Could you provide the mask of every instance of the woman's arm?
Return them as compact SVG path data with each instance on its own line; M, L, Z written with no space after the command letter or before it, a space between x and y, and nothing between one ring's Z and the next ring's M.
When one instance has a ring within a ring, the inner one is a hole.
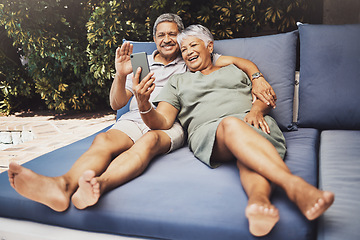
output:
M141 70L140 67L133 78L133 86L134 94L137 100L140 113L143 120L146 125L151 129L167 129L171 128L175 120L178 113L178 110L170 104L166 102L160 102L155 110L152 105L149 101L150 97L150 94L154 91L155 87L153 73L151 72L144 78L139 83L139 78Z
M215 65L221 67L226 66L230 64L234 64L240 69L244 71L249 77L252 83L252 89L253 103L257 99L259 99L265 103L275 108L276 106L276 102L277 98L275 93L271 85L267 82L263 76L252 80L252 75L260 72L257 66L251 61L243 58L228 56L220 56L218 60L216 61Z
M178 113L178 110L170 104L166 102L160 102L156 109L154 109L150 104L149 110L146 111L141 113L141 116L146 125L151 129L165 129L163 130L170 129L173 125L175 120Z

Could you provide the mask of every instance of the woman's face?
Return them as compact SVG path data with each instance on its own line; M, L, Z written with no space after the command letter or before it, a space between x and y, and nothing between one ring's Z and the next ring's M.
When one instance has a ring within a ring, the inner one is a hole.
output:
M208 67L208 66L212 64L211 58L211 54L213 50L213 44L211 41L206 47L204 42L200 39L194 36L189 36L182 41L180 50L183 58L190 71L194 72L197 71L201 71Z

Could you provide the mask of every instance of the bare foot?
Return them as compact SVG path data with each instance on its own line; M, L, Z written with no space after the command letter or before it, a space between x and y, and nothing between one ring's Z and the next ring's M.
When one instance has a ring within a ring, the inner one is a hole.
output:
M279 220L279 216L278 209L270 203L269 204L261 202L257 202L259 203L249 203L247 207L246 206L245 214L248 219L249 223L249 230L251 234L258 237L267 235L273 228L275 225Z
M97 203L100 197L100 185L96 178L95 177L95 172L92 170L88 170L83 173L82 177L80 177L79 182L79 187L72 197L72 201L75 207L79 209L84 209Z
M305 180L300 179L295 185L295 189L294 193L289 195L290 199L294 201L305 216L309 220L314 220L320 216L331 206L334 201L335 196L334 193L327 191L323 191L318 189L304 181Z
M334 193L327 191L321 191L322 195L322 196L318 198L316 203L310 209L305 212L305 216L310 220L313 220L317 218L323 214L332 204L334 201Z
M59 179L52 178L37 174L34 172L17 164L18 163L10 162L8 173L10 185L21 195L29 199L43 204L51 208L56 211L61 212L66 210L69 206L70 201L65 192L65 183Z

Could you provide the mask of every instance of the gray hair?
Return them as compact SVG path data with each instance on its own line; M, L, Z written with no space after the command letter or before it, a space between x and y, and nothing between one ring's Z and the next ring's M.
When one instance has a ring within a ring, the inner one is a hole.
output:
M179 31L180 32L184 30L184 26L181 17L175 14L171 13L167 13L160 15L156 20L154 24L153 31L153 36L155 36L157 27L158 25L159 24L163 22L172 22L176 23Z
M186 37L192 36L196 37L200 39L204 42L206 47L207 47L208 43L210 42L214 42L214 40L213 36L209 30L205 27L201 25L197 24L198 25L190 25L177 36L177 40L180 47L182 42Z

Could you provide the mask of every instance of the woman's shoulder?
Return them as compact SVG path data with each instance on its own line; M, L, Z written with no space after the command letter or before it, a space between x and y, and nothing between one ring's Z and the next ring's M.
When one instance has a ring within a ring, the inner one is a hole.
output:
M223 75L230 76L237 79L241 79L241 81L247 84L250 84L251 82L247 75L243 70L238 68L236 65L232 64L229 65L221 68L222 70L222 72L221 72Z
M180 86L184 86L182 85L187 84L186 81L192 77L188 74L192 74L189 72L185 72L183 73L175 73L168 79L168 83L167 84L171 85L173 87L178 88Z
M186 72L180 73L176 73L171 76L169 80L174 81L181 81L189 78L193 73L188 71Z
M244 71L243 70L238 68L237 66L233 64L230 64L221 68L223 70L221 71L226 71L232 73L232 74L236 73L240 74L244 74L246 75Z

